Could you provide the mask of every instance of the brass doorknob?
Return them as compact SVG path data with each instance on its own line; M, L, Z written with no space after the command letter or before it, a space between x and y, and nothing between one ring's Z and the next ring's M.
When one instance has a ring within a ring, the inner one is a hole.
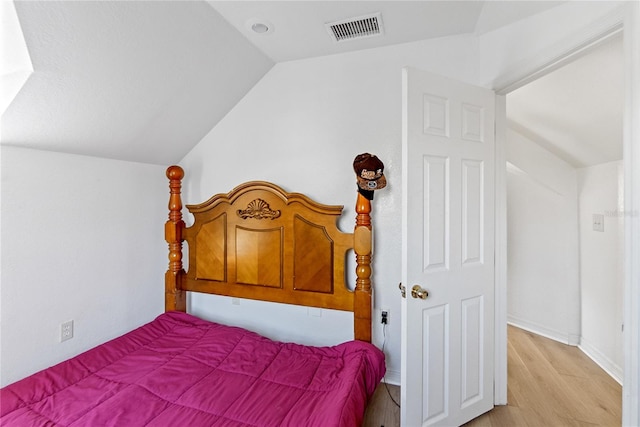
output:
M414 285L411 290L411 296L414 298L419 299L423 299L423 300L427 298L429 294L427 290L424 289L418 285Z

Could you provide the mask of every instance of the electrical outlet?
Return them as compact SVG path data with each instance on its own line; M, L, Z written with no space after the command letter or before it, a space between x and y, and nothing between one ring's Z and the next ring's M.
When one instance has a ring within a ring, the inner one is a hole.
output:
M69 340L73 338L73 328L74 330L73 320L69 320L61 324L61 329L60 342L63 342Z
M313 307L308 307L307 310L308 312L308 316L313 317L322 317L322 309Z
M380 310L381 316L381 323L386 325L387 324L389 323L389 310L387 309L382 309Z

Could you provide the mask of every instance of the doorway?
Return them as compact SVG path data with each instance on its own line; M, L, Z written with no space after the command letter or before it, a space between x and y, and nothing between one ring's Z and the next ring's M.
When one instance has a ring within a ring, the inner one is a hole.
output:
M625 108L623 147L624 153L624 209L623 213L625 226L624 237L624 343L623 356L625 365L623 395L623 424L634 425L640 420L639 399L640 394L637 378L638 361L637 356L640 352L640 331L637 320L640 308L639 301L638 275L640 271L640 262L637 255L640 250L640 220L637 214L640 198L637 190L640 186L640 175L636 169L640 161L640 121L639 117L640 83L634 77L640 69L640 58L637 54L640 37L640 10L635 4L619 8L618 12L600 21L592 28L586 28L570 39L564 40L531 60L527 69L513 70L500 77L496 82L498 114L497 118L498 142L496 154L498 164L506 164L506 145L504 138L506 131L506 94L558 68L579 55L587 48L596 45L617 33L622 33L624 38ZM506 268L506 169L497 170L497 226L496 233L497 245L496 306L501 308L495 320L499 326L496 330L496 404L505 404L507 399L506 347L507 343L506 334L507 316L506 309L507 287Z
M622 257L623 216L617 214L623 210L622 164L623 64L621 36L617 36L593 48L588 54L545 76L507 95L507 144L508 218L514 224L509 226L509 315L512 323L567 344L578 345L583 326L587 327L587 336L594 336L593 323L581 318L581 312L586 310L584 317L594 317L597 307L608 315L598 317L598 323L608 325L607 335L621 335L622 313L622 265L617 263ZM622 342L618 340L616 356L609 354L622 367ZM607 343L599 347L613 348L616 344ZM594 214L600 227L593 227ZM599 300L599 307L594 306L592 299ZM594 289L606 285L605 291Z
M623 264L624 254L624 197L622 159L624 87L622 36L616 35L605 40L568 64L506 95L507 193L507 284L507 319L510 324L560 342L578 347L621 384L623 376L623 339L622 334L624 278Z

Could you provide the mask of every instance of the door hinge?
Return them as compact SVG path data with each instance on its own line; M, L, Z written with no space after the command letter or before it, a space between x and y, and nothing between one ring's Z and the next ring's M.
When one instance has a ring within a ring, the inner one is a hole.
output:
M402 283L399 283L399 290L400 288L402 298L406 298L406 290L405 286L402 285Z

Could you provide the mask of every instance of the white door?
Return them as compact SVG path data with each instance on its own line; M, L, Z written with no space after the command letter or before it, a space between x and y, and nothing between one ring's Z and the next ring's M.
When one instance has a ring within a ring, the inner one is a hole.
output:
M493 408L494 356L494 113L495 96L492 91L421 71L409 68L403 70L403 283L407 292L402 304L402 406L401 421L403 426L458 426ZM426 299L420 298L420 292L413 296L411 290L416 285L428 292Z

